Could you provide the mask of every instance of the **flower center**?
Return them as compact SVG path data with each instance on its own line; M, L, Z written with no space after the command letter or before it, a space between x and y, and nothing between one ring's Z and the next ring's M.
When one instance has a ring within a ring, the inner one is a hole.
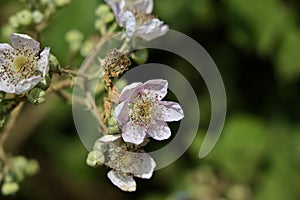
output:
M143 13L138 13L140 12L136 13L135 14L135 15L137 26L140 26L150 21L155 18L153 15L147 15Z
M16 57L13 62L13 69L17 72L23 72L26 67L28 67L29 62L28 58L23 55L20 55Z
M151 119L151 114L153 109L154 103L155 102L151 101L151 98L149 98L144 95L139 95L135 100L134 102L129 105L132 111L131 116L131 118L136 124L148 127L150 125Z

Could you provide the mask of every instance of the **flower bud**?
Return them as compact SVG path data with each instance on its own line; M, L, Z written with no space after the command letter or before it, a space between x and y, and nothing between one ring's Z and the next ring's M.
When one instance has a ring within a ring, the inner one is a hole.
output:
M59 69L60 64L56 57L55 56L51 54L49 60L49 67L51 71L58 71Z
M83 35L79 30L73 29L69 31L68 31L65 36L65 40L69 43L70 50L73 52L75 52L79 50L81 46L84 36Z
M31 10L26 9L19 11L16 15L17 19L19 24L25 26L30 25L32 22L32 13L29 11Z
M18 181L22 181L23 180L25 176L24 171L26 167L28 162L26 158L23 156L16 156L18 157L14 157L12 161L12 166L11 171L13 174L15 178L14 180Z
M75 42L82 42L84 36L83 36L82 32L76 29L72 29L68 31L65 36L65 40L70 43Z
M109 127L108 129L110 134L113 134L121 132L120 131L118 127L119 126L112 126L114 127Z
M114 19L114 15L110 10L109 6L105 5L106 4L102 4L98 6L95 11L96 16L98 16L100 21L106 23L112 22Z
M23 170L25 169L28 162L26 158L23 156L17 156L13 158L13 168L17 168Z
M10 183L4 182L1 188L1 190L2 194L7 196L8 195L12 195L16 193L19 189L19 187L18 183L14 182L8 182Z
M16 32L16 30L12 25L8 24L7 24L1 27L1 35L3 40L8 40L11 34L15 32Z
M17 16L14 15L10 17L9 20L8 19L10 25L14 28L18 28L20 26Z
M32 89L28 92L26 94L28 101L36 105L38 105L44 103L46 100L46 95L45 91L39 88L34 88Z
M94 167L102 165L105 161L105 158L103 153L99 151L93 151L89 153L87 158L86 163L90 166Z
M95 11L95 15L99 17L100 17L110 12L110 10L109 6L105 4L102 4L98 6Z
M111 117L108 122L108 125L112 127L117 125L117 122L115 118L113 117Z
M39 172L40 168L39 163L35 160L29 160L25 169L26 176L27 175L31 176L37 174Z
M39 24L43 21L44 17L44 16L40 11L36 10L34 12L33 10L32 16L33 18L33 22L37 24Z
M39 82L37 86L43 90L47 90L49 87L51 83L51 79L47 74L46 76L42 78L40 82Z
M54 2L57 8L58 7L60 8L66 6L69 4L70 4L71 0L54 0Z
M52 0L40 0L41 5L46 6L48 4L52 2Z
M94 44L90 41L88 40L84 42L80 50L80 55L84 57L88 55L92 50L94 48Z

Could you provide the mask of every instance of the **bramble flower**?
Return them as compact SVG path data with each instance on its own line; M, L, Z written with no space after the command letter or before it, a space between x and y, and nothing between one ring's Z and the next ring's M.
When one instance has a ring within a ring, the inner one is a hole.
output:
M184 114L182 109L178 103L167 101L161 101L167 93L168 83L166 80L158 79L150 80L144 83L136 82L124 87L119 98L120 103L116 107L114 113L115 118L122 127L122 137L124 141L139 145L143 142L145 137L147 134L151 137L157 140L163 140L167 139L171 136L171 132L166 122L177 121L183 118Z
M135 36L140 37L147 41L153 40L154 39L165 34L169 30L168 26L163 24L163 22L151 15L153 8L153 0L104 0L112 9L116 17L116 20L120 27L125 27L128 36L131 37Z
M26 92L31 89L38 84L41 79L49 72L48 63L50 52L50 48L46 47L40 54L40 43L27 35L14 33L10 35L10 38L12 45L11 47L9 44L3 43L0 44L0 91L5 91L3 92L10 93L21 94Z
M107 175L111 182L122 190L125 191L132 192L136 190L136 183L132 176L145 179L150 179L153 173L154 169L156 165L155 161L146 153L137 153L126 151L116 145L120 139L120 135L117 136L113 135L105 135L96 141L94 147L93 151L89 153L87 163L92 166L95 166L104 164L112 169Z

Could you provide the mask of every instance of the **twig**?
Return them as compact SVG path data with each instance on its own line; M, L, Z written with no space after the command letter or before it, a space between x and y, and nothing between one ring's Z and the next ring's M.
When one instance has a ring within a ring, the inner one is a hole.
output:
M9 135L17 119L24 104L24 102L21 102L11 113L10 117L3 131L0 136L0 158L3 160L7 159L6 158L5 152L3 148L3 145L5 141Z

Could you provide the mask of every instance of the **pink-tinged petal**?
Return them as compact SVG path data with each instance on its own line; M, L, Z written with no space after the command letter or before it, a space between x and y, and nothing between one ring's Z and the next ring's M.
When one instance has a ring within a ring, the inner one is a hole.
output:
M122 137L125 142L133 143L134 144L138 145L142 143L143 142L146 135L146 129L143 127L138 125L131 121L129 121L129 122L123 125L122 130Z
M132 176L118 171L110 170L107 175L108 177L114 185L121 189L121 190L129 192L132 192L136 190L136 183Z
M156 110L161 112L157 115L157 119L163 121L171 122L172 121L177 121L181 120L184 116L184 113L181 107L178 103L169 101L162 101L156 106Z
M150 179L152 177L154 169L156 166L156 164L154 160L147 154L143 153L146 155L147 155L147 159L138 159L137 161L141 171L139 172L133 172L133 175L139 178L148 179ZM145 155L144 157L146 157Z
M124 101L122 102L116 106L114 112L114 116L117 121L120 125L122 125L128 121L129 119L129 112L130 110L128 105L128 101Z
M161 141L159 140L164 140L169 138L171 135L171 131L166 122L160 121L156 121L156 124L151 124L147 131L148 135L152 137L152 138Z
M15 92L14 93L18 94L22 94L28 91L38 84L38 83L41 79L41 77L39 76L32 76L34 77L29 77L31 78L21 80L16 86L15 88Z
M142 38L147 41L150 41L156 38L166 34L169 29L168 25L164 25L163 22L156 18L138 27L135 32L135 36L141 37Z
M152 13L154 4L153 5L153 0L135 0L137 1L126 3L129 4L128 7L129 10L135 12L148 14Z
M111 8L114 13L114 14L116 18L117 23L121 26L122 26L121 23L121 16L120 18L122 11L123 13L123 9L125 5L125 0L115 1L117 0L105 0L105 1Z
M168 82L166 80L160 79L153 79L148 81L143 84L143 91L147 96L148 94L156 96L157 98L156 100L160 101L162 99L166 96L168 87Z
M115 141L121 137L120 135L104 135L104 136L97 140L97 142L101 142L106 143Z
M43 77L48 73L49 69L48 63L50 55L50 49L51 48L47 47L40 53L40 57L37 64L37 70L39 70L42 74Z
M139 82L135 82L129 85L124 87L120 95L119 100L121 102L127 99L130 99L133 94L133 93L143 84Z
M132 12L128 11L126 11L120 15L120 21L121 21L120 25L121 27L125 27L127 35L130 37L132 37L135 31L136 25L136 21L135 17Z
M12 44L12 46L16 49L21 49L19 50L27 49L31 50L33 53L37 53L40 49L40 43L29 36L27 36L29 35L21 34L14 33L10 35L10 40Z

